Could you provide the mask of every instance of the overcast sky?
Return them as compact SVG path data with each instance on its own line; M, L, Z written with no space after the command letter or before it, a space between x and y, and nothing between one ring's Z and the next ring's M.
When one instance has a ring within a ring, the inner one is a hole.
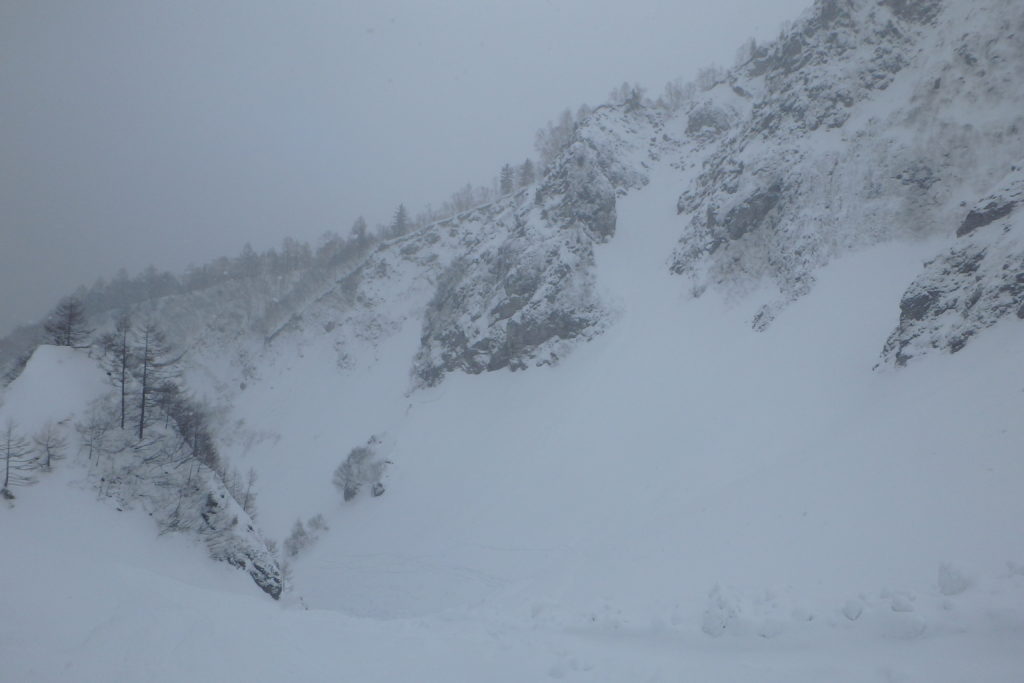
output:
M274 2L261 0L0 0L0 332L41 317L61 295L123 267L133 274L149 264L175 271L223 255L235 255L247 241L259 250L278 245L285 235L313 242L328 229L344 234L361 214L372 224L387 221L400 201L415 212L428 203L438 205L464 183L487 184L502 164L533 156L533 133L565 107L603 103L612 87L625 80L640 82L656 95L671 78L689 77L706 64L731 65L737 47L746 37L773 38L784 20L795 19L811 0L517 0L333 0Z

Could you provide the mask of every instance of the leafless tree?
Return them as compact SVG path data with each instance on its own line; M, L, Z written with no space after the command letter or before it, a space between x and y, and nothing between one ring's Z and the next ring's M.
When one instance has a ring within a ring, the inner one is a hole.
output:
M17 425L14 420L8 419L0 435L0 456L3 460L3 480L0 492L6 499L13 499L14 495L9 489L14 486L28 485L36 482L33 472L38 468L38 462L33 456L32 450L27 440L18 434Z
M50 470L54 461L64 459L67 446L67 440L58 426L48 421L33 438L42 467L46 470Z
M50 342L58 346L79 347L85 346L89 336L94 331L86 327L87 320L83 305L80 300L74 297L70 297L61 301L50 315L44 326Z
M131 374L135 359L131 343L132 323L129 315L126 311L120 315L116 322L114 332L102 336L100 344L104 352L104 364L111 381L120 394L120 428L124 430L126 421L126 406Z
M183 354L176 355L165 335L154 322L148 321L137 330L135 375L138 381L138 439L144 438L144 431L152 414L151 410L161 399L161 393L170 391L178 378L179 368L178 364Z

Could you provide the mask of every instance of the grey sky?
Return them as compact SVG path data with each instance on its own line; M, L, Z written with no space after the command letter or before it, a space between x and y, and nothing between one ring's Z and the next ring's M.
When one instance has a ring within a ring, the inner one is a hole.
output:
M729 64L745 37L773 38L784 20L796 18L810 0L627 0L456 0L304 1L210 0L5 0L0 7L0 333L41 316L64 293L124 267L133 274L148 264L175 270L219 256L236 254L246 241L259 250L278 244L285 235L313 241L327 229L345 234L360 213L372 224L387 221L399 201L415 212L428 203L439 204L463 183L488 183L502 163L533 156L533 132L566 107L603 102L611 88L625 80L641 82L654 95L673 77L689 77L707 63Z

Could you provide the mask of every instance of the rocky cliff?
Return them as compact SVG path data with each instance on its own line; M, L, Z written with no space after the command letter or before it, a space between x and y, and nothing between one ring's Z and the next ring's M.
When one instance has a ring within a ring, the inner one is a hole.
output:
M960 204L990 190L1024 152L1024 91L1014 85L1024 81L1024 12L1019 4L997 0L982 3L821 0L773 44L756 49L750 60L732 71L689 112L690 128L715 135L716 142L702 159L700 175L680 196L677 208L687 223L671 262L671 270L692 279L695 291L769 281L779 289L778 301L765 309L756 323L768 325L775 309L812 288L816 270L843 252L883 241L939 234L966 213Z
M936 349L952 352L962 349L974 335L1006 318L1024 319L1024 172L1019 165L1004 180L997 191L975 203L958 226L954 245L928 262L900 300L900 323L886 343L883 355L886 360L902 366L912 358Z

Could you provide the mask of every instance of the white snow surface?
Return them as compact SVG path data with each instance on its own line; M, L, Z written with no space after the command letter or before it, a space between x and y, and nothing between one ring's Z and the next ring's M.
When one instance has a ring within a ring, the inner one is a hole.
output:
M322 513L330 529L293 561L294 587L279 604L268 599L243 573L212 562L185 537L160 536L144 514L97 503L72 457L0 511L3 586L0 596L0 681L545 681L1019 681L1024 673L1024 456L1024 351L1015 319L982 332L959 354L927 356L908 368L872 367L899 314L896 302L940 240L875 246L837 259L818 273L815 289L783 310L765 333L750 330L750 317L776 290L729 298L710 290L697 300L665 266L683 220L673 212L681 177L668 166L651 168L649 185L619 200L616 238L596 247L599 293L618 313L607 331L552 367L448 377L438 388L412 391L409 370L421 330L414 317L370 341L357 367L339 367L337 350L327 336L286 336L234 400L224 453L239 468L259 471L259 523L268 536L282 540L296 519ZM0 418L15 417L28 435L47 419L64 420L103 390L103 378L81 352L44 347L3 397ZM385 495L344 502L329 480L346 453L380 434L389 464Z

